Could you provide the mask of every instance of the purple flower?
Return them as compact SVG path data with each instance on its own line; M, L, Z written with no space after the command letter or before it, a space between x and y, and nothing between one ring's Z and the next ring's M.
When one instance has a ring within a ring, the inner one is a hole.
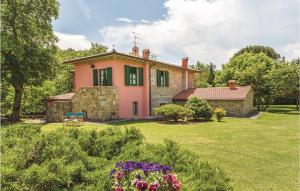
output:
M136 185L136 187L139 191L143 191L147 190L148 186L148 183L145 181L138 181Z

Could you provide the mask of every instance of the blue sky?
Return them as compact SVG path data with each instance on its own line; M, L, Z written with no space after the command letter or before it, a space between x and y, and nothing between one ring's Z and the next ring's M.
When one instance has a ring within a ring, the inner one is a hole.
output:
M141 38L138 42L140 49L147 48L161 60L180 64L181 58L186 56L190 57L190 63L194 63L198 60L208 63L213 62L219 66L224 63L238 50L248 45L255 44L267 45L273 47L282 55L290 59L300 57L299 26L300 19L299 12L300 0L294 0L142 0L60 0L60 18L54 22L54 30L59 39L58 45L62 48L84 49L89 47L91 42L97 42L107 46L111 49L115 43L117 51L128 53L132 46L132 32L137 32Z

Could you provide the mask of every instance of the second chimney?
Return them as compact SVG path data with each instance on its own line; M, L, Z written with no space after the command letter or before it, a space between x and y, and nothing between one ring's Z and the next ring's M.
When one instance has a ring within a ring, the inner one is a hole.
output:
M186 69L188 69L188 57L184 57L183 59L182 57L182 67Z
M237 87L236 80L229 80L228 83L230 90L236 90L237 89L236 85Z
M145 59L149 59L150 54L150 50L148 49L144 49L142 52L143 55L141 56Z

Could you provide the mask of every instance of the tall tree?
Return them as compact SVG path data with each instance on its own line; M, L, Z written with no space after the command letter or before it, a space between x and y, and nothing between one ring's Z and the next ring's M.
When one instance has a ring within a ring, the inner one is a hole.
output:
M208 87L208 85L209 85L207 81L208 81L209 72L208 68L206 64L199 62L201 61L196 61L198 62L194 65L191 65L190 68L200 71L200 75L198 77L195 82L195 86L200 88L204 87Z
M276 63L271 69L267 76L268 81L271 91L271 95L273 99L286 97L289 98L296 100L296 104L298 111L299 109L299 76L300 66L296 63L298 62L285 62L281 61L281 62Z
M268 106L270 102L271 98L270 89L269 84L267 78L268 73L275 61L269 57L264 53L260 53L256 54L251 52L246 52L230 59L229 63L223 65L221 71L218 76L217 83L220 84L227 84L228 80L236 79L239 85L251 85L254 90L254 96L255 102L259 110L265 110Z
M246 52L251 52L255 54L264 53L269 57L275 60L280 59L280 54L276 52L273 48L267 46L257 45L251 45L246 47L239 50L236 54L235 53L233 57L235 57Z
M41 0L37 1L31 0L2 0L1 5L1 25L1 56L2 78L12 84L14 91L14 100L11 117L11 122L18 122L20 119L20 113L21 103L24 85L35 84L39 84L49 77L53 72L51 65L55 64L55 58L54 54L56 50L55 43L57 39L53 34L52 25L52 21L58 17L59 3L55 0Z
M207 82L213 87L215 87L215 77L216 69L216 65L215 65L212 63L211 62L208 66L208 78Z

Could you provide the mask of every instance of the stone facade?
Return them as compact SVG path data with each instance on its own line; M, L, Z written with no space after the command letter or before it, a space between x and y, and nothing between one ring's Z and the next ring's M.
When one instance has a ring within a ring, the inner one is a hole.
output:
M77 91L72 99L72 111L75 112L81 111L85 112L86 116L87 119L92 120L104 120L117 119L119 115L119 98L118 91L116 87L104 86L101 86L97 87L90 87L82 88L78 91Z
M75 112L85 112L85 118L89 120L99 120L103 121L104 120L117 119L119 116L119 99L118 90L116 87L100 86L98 87L90 87L82 88L75 93L73 97L69 100L62 101L56 100L47 101L46 118L46 122L62 122L62 118L65 113L70 111Z
M177 68L164 65L161 65L158 64L151 66L150 70L151 76L151 111L153 110L152 109L160 106L160 104L169 103L173 102L172 101L173 96L183 90L183 70ZM157 72L156 74L158 68L158 70L168 71L169 73L169 87L158 87L157 84L157 76L156 78Z
M62 118L64 114L65 115L66 112L72 111L72 104L70 100L68 101L47 101L46 110L46 121L49 122L62 122Z
M245 100L207 100L209 103L213 108L220 107L224 109L226 112L228 117L229 116L234 116L241 117L246 115L252 112L254 108L253 107L253 91L251 90L248 94ZM175 101L176 104L183 105L187 102L185 101Z

